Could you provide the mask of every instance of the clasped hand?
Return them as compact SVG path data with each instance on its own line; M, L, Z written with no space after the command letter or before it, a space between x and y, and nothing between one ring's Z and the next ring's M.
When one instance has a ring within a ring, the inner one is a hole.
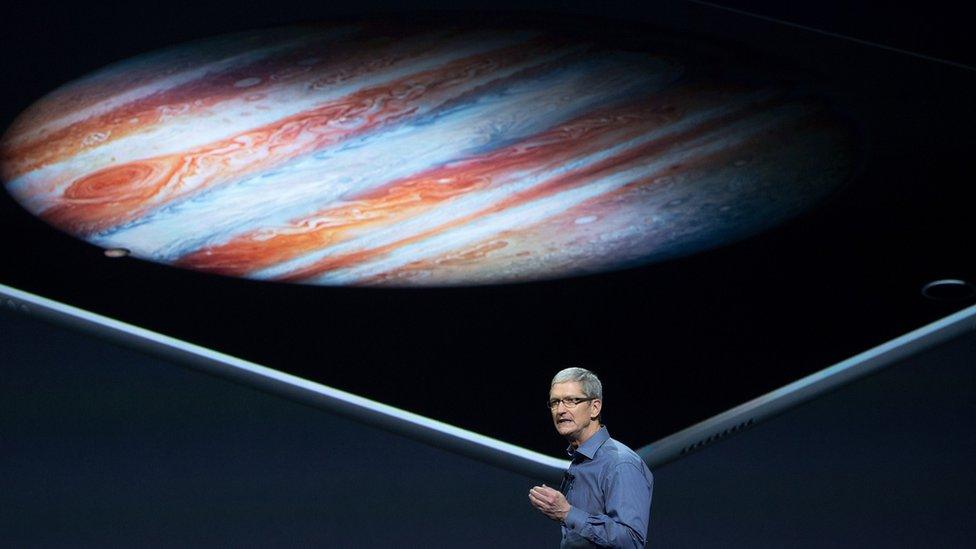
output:
M543 484L542 486L535 486L529 492L529 499L531 504L537 509L551 519L562 522L564 521L571 507L563 494L556 490Z

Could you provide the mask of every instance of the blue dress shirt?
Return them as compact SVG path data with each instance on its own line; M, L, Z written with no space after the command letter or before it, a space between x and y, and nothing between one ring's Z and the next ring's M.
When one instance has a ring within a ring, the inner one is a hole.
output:
M573 459L565 475L560 489L572 507L562 525L562 548L605 547L644 548L646 541L654 477L643 461L633 450L610 437L605 426L598 431L575 450L571 447L566 450Z

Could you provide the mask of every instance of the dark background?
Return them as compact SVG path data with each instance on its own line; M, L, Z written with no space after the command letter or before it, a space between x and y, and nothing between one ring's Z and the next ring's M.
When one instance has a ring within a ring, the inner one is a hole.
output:
M934 131L914 137L928 145L914 163L883 146L876 179L890 185L858 190L829 215L808 217L755 239L654 268L562 283L437 292L444 326L454 330L424 341L402 336L397 321L431 308L430 293L328 290L321 303L331 311L375 310L382 313L352 319L376 333L398 335L360 344L395 346L391 354L452 356L475 394L496 394L502 385L470 374L471 359L510 361L519 336L553 318L571 330L547 332L564 346L533 347L513 366L528 389L505 400L478 399L464 409L445 397L459 388L450 381L387 370L357 378L354 349L335 367L333 384L395 403L407 386L418 399L397 404L556 454L561 447L544 415L534 415L551 373L568 362L589 364L606 378L610 425L618 437L636 447L783 383L968 305L929 301L918 295L919 286L934 278L974 276L967 190L972 181L971 135ZM0 540L109 543L315 542L332 546L536 546L555 542L555 528L522 503L532 480L147 357L6 314L0 320L1 470ZM658 470L651 538L663 546L965 545L973 533L973 357L971 337L847 388ZM166 269L136 261L106 262L97 250L35 222L5 197L0 205L7 252L0 262L0 281L271 365L311 368L303 351L291 358L285 323L260 336L231 331L201 336L199 329L246 317L264 321L279 304L307 302L307 288L263 285ZM5 79L0 106L3 126L46 91L114 61L185 40L345 13L402 11L410 6L363 2L347 7L306 2L155 2L52 5L34 2L9 8L0 24ZM949 2L902 8L862 3L724 3L730 6L961 64L974 64L967 19ZM885 57L860 82L865 88L929 90L922 107L935 109L949 126L972 120L971 72L919 59L916 64ZM555 2L539 9L631 20L675 14L674 4ZM799 37L838 80L853 78L841 62L845 46L824 48L815 33L784 32L771 38ZM493 352L466 335L510 312L505 305L518 304L523 316L499 333L509 344ZM932 122L917 103L890 110L892 125L911 135L916 123ZM577 339L595 325L618 329L622 348L588 347ZM642 301L621 290L648 277L671 284ZM797 250L790 243L838 224L850 232ZM694 24L720 32L729 22L685 7ZM893 85L888 64L907 63L915 73ZM650 402L620 399L638 378ZM545 309L557 303L584 304L587 316ZM234 310L214 310L242 294L253 300ZM192 301L181 295L191 285L208 299ZM426 8L481 7L448 2L422 4ZM469 311L489 309L480 326ZM690 364L695 384L679 384ZM490 10L526 5L494 2ZM810 279L792 276L803 269L814 272Z

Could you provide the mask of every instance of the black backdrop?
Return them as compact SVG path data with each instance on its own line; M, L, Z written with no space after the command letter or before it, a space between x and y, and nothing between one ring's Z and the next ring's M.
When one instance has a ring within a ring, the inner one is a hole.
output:
M17 317L3 316L0 326L2 427L0 533L16 545L45 541L125 544L135 538L163 543L336 541L363 529L365 545L389 545L393 538L437 545L535 546L555 540L552 524L532 516L519 492L534 481L493 469L270 397ZM663 546L817 546L848 543L962 546L971 538L974 480L972 476L972 340L917 361L900 378L878 377L797 410L806 420L788 415L659 470L651 537ZM49 4L34 1L8 8L0 22L5 80L0 105L4 125L42 93L103 65L145 51L223 31L269 26L318 17L326 10L399 9L386 2L327 7L314 3L137 2ZM736 7L962 63L974 63L967 19L946 2L898 8L862 2L774 3L725 2ZM857 265L879 275L878 316L892 313L891 291L916 293L917 285L936 276L973 276L968 264L951 261L967 251L965 226L949 221L970 204L949 191L920 197L941 207L946 216L927 215L905 224L891 239L912 239L916 222L936 226L946 240L933 240L926 256L905 264L897 245L872 251ZM146 267L129 262L96 273L70 268L76 256L99 252L79 246L58 247L67 237L41 227L28 238L13 231L22 212L4 203L5 265L60 266L71 273L50 283L98 293L124 279L146 275ZM908 306L936 319L958 306L916 300ZM672 405L715 395L718 385L705 379L698 393L674 395ZM602 3L600 10L608 17L652 10L622 3ZM587 11L590 2L555 2L544 7L564 11ZM335 452L335 439L356 429L351 449ZM322 454L354 459L359 467L316 461ZM689 330L679 343L690 349L701 344L700 331ZM815 302L823 296L801 288L787 297ZM885 270L907 270L909 283L891 282ZM10 270L0 282L25 285ZM689 285L692 291L710 291L708 280ZM839 358L850 353L843 346L826 350ZM859 295L864 288L841 286L835 290ZM748 313L734 320L748 324L759 320ZM608 380L609 395L626 380ZM871 322L855 320L860 329L872 333ZM56 261L44 255L51 245L58 249ZM519 411L525 425L539 419ZM553 437L543 421L538 436ZM785 345L781 357L801 351ZM914 175L937 181L937 172ZM496 520L484 521L486 508Z

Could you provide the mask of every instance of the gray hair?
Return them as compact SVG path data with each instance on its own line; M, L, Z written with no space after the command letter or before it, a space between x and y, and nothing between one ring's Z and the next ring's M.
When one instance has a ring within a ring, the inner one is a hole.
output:
M551 386L557 383L572 382L578 382L583 392L586 397L598 399L602 401L602 384L596 375L592 372L586 369L578 367L571 367L559 371L553 378L551 382Z

